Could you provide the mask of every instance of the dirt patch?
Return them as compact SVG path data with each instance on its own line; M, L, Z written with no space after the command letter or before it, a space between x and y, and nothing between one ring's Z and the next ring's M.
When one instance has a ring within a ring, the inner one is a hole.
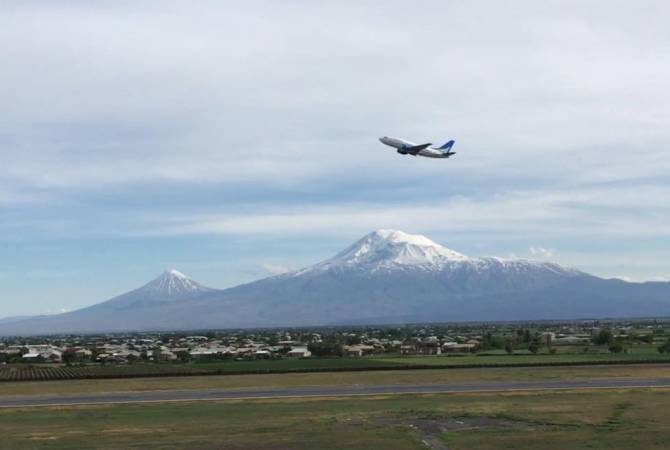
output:
M420 438L423 444L428 448L435 450L448 450L448 445L442 440L441 435L447 432L452 432L474 430L516 430L533 431L550 427L548 424L542 424L506 418L482 416L430 417L411 417L388 418L378 418L374 420L375 425L405 427L413 430Z

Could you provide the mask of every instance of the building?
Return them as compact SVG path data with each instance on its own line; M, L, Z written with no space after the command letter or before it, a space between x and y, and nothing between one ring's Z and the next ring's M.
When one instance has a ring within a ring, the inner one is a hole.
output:
M287 352L287 356L297 358L304 358L311 357L311 352L305 347L296 347Z
M349 346L343 346L344 356L349 356L360 357L366 355L373 354L376 350L375 346L371 345L353 345Z

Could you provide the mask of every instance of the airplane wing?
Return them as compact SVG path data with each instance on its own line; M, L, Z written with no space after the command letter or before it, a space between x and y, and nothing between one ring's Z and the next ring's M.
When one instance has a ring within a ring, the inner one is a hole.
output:
M406 153L416 156L420 151L425 149L429 147L433 143L425 143L427 144L423 144L410 147L407 147L403 149Z

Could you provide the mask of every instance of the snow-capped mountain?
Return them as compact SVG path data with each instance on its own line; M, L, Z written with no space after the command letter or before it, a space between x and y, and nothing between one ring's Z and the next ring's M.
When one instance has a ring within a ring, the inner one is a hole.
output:
M205 287L175 269L164 272L157 278L139 288L103 302L74 311L56 315L34 317L5 324L0 323L0 334L25 334L114 331L156 329L174 328L180 328L178 323L172 322L173 318L165 318L161 311L169 306L173 307L218 291Z
M148 307L154 304L164 304L197 298L215 291L214 289L208 288L201 285L189 277L174 269L163 272L159 277L137 289L104 302L78 311L83 311L93 308L102 308L116 310L124 310L129 308Z
M302 274L312 271L322 271L337 268L354 267L358 270L375 272L381 270L393 270L403 266L420 267L430 271L455 262L469 261L466 256L442 246L421 235L412 235L396 230L386 230L382 229L368 234L348 248L332 258L297 273Z
M29 319L0 325L0 334L21 334L142 330L226 328L379 323L516 320L670 316L670 282L628 283L621 280L607 280L553 263L514 259L469 257L438 244L425 237L394 230L378 230L367 235L334 257L303 269L223 290L207 288L175 270L171 270L138 289L90 307L63 314Z
M332 258L307 268L283 275L277 278L303 278L325 273L348 273L352 275L382 276L384 274L394 274L398 276L427 276L436 275L443 281L448 281L444 288L453 291L468 291L499 290L549 283L558 277L573 277L587 274L552 263L519 259L509 260L494 257L484 258L472 258L438 244L422 235L413 235L397 230L386 230L382 229L368 234L351 246Z
M211 289L204 287L189 277L175 269L171 269L166 271L160 276L143 287L142 289L147 292L153 292L159 295L173 298L194 293L211 291Z

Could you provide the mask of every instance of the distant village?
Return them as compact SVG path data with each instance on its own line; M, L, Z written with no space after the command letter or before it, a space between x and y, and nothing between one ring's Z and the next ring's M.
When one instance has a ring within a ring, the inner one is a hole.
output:
M0 364L17 363L116 364L214 361L289 358L338 357L361 357L384 354L405 355L453 355L490 352L515 353L554 353L561 347L575 351L606 351L618 353L631 351L635 345L657 345L660 352L670 351L666 331L670 324L661 320L643 321L587 321L571 323L446 325L414 325L348 328L214 331L195 333L169 332L31 337L0 338Z

